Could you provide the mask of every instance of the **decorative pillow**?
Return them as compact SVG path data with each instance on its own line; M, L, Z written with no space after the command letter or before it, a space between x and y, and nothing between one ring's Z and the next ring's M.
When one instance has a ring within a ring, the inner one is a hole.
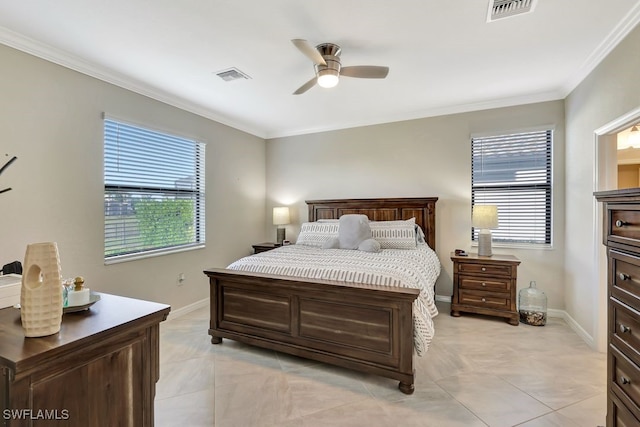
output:
M324 243L333 237L338 237L339 222L306 222L301 225L301 229L295 244L317 247L322 247Z
M371 238L371 230L369 226L369 221L366 215L348 214L342 216L339 221L339 225L338 238L334 237L325 242L322 247L325 249L344 249L359 250L369 252L377 252L381 249L378 242Z
M405 221L381 221L371 222L370 226L373 238L379 242L382 249L416 249L418 237L415 229L420 227L415 223L415 217Z

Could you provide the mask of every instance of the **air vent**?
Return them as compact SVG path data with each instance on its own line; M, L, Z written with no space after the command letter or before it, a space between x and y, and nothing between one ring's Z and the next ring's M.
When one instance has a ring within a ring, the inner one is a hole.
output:
M490 0L487 18L487 22L491 22L499 19L532 12L538 0Z
M225 81L232 81L242 79L250 79L251 77L234 67L214 73Z

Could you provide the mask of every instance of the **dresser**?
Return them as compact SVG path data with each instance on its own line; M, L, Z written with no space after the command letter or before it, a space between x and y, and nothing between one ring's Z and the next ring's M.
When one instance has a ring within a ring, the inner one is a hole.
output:
M520 260L514 256L508 255L494 255L490 257L483 257L470 253L466 256L455 255L452 251L451 258L453 265L453 291L451 307L451 315L457 317L464 312L493 316L505 318L511 324L517 326L519 322L519 316L516 308L517 270Z
M603 203L603 216L604 220L603 243L607 246L608 266L607 270L608 324L607 373L607 426L640 426L640 189L628 189L595 193L596 199Z
M88 310L64 314L60 331L50 336L35 338L25 338L20 319L20 311L12 307L0 309L0 425L13 427L20 426L136 427L153 426L155 386L159 378L159 323L166 319L171 307L167 305L100 293L101 299Z

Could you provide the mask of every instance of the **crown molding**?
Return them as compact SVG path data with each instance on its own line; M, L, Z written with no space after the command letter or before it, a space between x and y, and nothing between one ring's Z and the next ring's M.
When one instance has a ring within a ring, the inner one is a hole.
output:
M23 52L100 80L175 107L258 137L264 139L265 135L264 131L256 128L245 123L236 121L228 117L219 114L164 91L102 66L82 59L65 51L27 37L0 26L0 43Z
M386 115L364 121L356 121L337 123L333 125L329 126L307 127L283 132L268 132L266 139L272 139L348 129L353 128L399 122L455 114L499 108L530 104L565 99L560 91L550 91L546 92L492 100L475 103L461 104L416 111L395 115Z
M640 3L636 4L589 56L579 69L575 72L562 88L563 98L566 98L614 49L640 22Z

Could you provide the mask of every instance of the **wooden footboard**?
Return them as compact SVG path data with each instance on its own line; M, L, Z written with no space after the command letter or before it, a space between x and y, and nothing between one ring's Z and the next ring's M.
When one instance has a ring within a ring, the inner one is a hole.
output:
M413 327L412 306L419 293L417 289L341 283L219 269L210 269L203 272L209 277L211 298L209 332L215 345L226 338L294 355L398 380L400 391L410 395L414 388L413 351Z

